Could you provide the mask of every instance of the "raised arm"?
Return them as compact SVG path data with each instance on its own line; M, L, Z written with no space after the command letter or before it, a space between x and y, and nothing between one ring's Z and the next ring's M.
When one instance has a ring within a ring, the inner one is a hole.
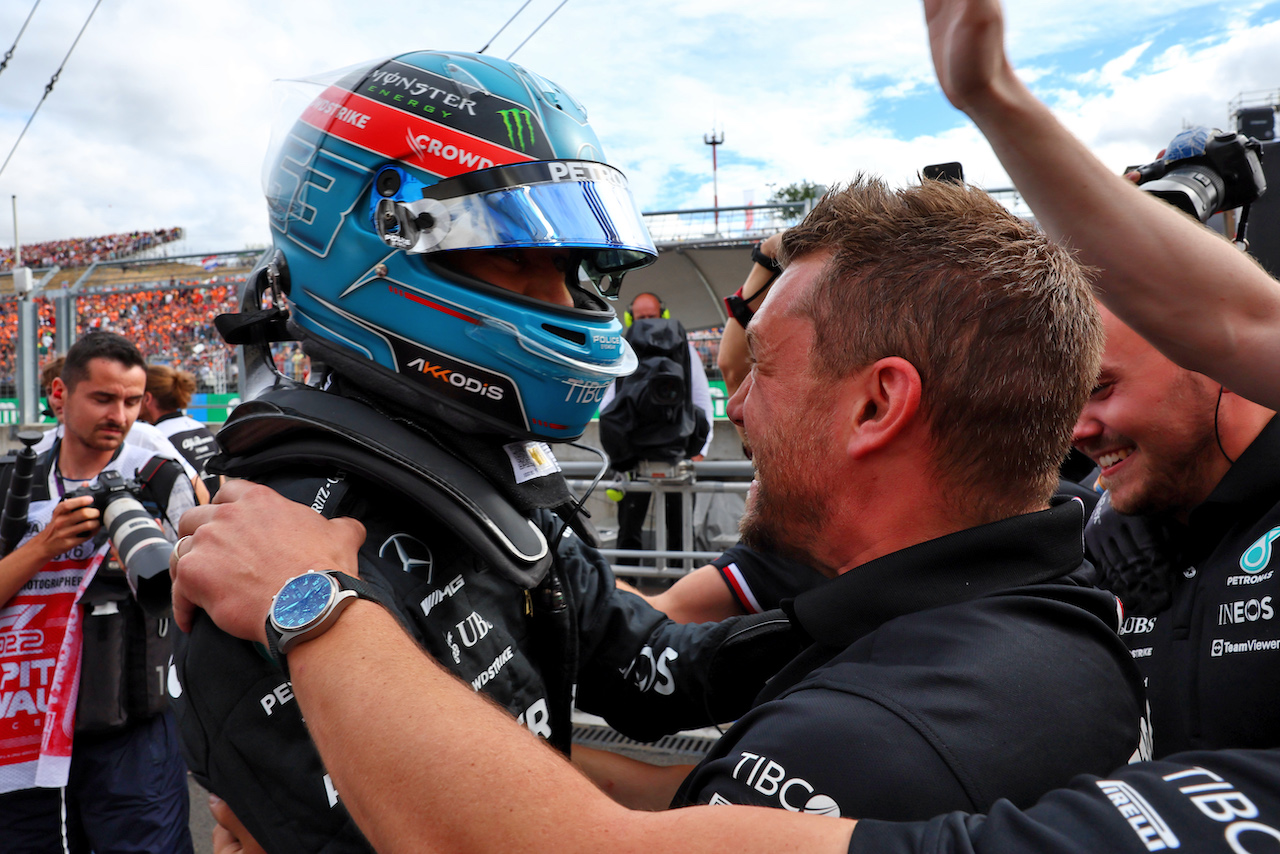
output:
M1280 376L1272 367L1280 362L1280 284L1233 245L1104 167L1016 77L1004 50L1002 12L998 0L924 0L933 60L940 84L952 103L967 114L985 135L1012 180L1047 232L1078 251L1081 262L1098 268L1098 295L1117 315L1182 366L1213 376L1236 392L1272 408L1280 407Z

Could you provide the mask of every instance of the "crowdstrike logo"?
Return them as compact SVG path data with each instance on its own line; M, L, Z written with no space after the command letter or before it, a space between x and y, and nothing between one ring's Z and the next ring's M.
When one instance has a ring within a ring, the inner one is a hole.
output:
M504 109L496 112L502 119L507 132L510 148L518 148L523 152L527 150L527 146L535 144L534 130L531 113L524 109ZM524 139L527 131L528 140Z
M406 129L406 140L420 159L435 157L450 161L455 161L465 168L461 171L469 171L489 168L495 165L493 161L474 152L423 133L415 134L412 129Z
M512 660L513 656L513 651L511 646L507 646L494 660L488 668L473 679L471 684L474 690L478 692L501 671L506 664Z

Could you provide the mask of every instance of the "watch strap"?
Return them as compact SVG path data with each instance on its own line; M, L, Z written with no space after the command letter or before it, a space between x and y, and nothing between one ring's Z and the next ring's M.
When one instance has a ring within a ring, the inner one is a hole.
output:
M753 262L771 271L776 275L782 273L782 268L777 259L764 254L761 248L761 244L757 243L752 248L751 255Z
M745 329L747 327L754 315L753 311L739 293L734 293L724 298L724 303L728 314L732 317Z
M320 571L331 577L337 584L339 592L348 591L355 593L355 598L363 599L374 602L395 613L385 593L376 587L360 579L335 570ZM289 674L286 654L279 649L283 637L273 624L269 613L266 622L267 648L271 658L275 661L288 678ZM346 608L344 604L338 608Z

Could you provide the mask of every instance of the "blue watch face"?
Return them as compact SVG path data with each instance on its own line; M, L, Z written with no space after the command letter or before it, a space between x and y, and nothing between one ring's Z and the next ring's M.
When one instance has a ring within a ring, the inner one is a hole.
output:
M279 627L286 630L301 628L318 617L323 613L331 598L332 585L328 575L321 573L309 573L290 580L281 590L277 596L272 611L273 619Z

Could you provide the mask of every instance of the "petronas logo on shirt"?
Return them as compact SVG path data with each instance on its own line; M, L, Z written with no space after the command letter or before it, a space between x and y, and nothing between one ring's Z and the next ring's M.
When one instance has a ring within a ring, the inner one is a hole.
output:
M522 152L535 143L535 139L531 113L527 110L519 109L497 110L502 119L508 135L509 147L518 148ZM528 137L526 141L526 132Z

